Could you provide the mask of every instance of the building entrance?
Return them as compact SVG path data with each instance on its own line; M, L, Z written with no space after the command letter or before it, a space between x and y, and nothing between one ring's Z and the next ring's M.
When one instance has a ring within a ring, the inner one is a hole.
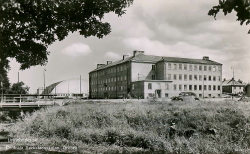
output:
M161 98L161 90L156 90L155 93L156 91L156 96L157 98Z

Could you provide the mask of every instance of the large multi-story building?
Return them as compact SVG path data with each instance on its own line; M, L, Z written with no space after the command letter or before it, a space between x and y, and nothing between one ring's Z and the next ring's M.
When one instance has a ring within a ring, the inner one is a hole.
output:
M220 97L222 92L221 84L222 72L222 64L208 59L210 58L205 56L201 59L196 59L172 57L166 57L150 55L145 55L143 51L134 51L132 56L129 57L124 54L123 59L115 62L107 61L107 64L97 64L97 68L89 73L89 88L90 98L119 98L126 97L129 95L133 97L147 98L153 96L160 98L178 96L180 92L188 91L196 93L200 97Z

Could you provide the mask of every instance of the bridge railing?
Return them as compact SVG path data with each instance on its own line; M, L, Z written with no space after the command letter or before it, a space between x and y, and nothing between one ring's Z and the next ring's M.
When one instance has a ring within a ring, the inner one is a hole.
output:
M56 95L40 95L24 94L5 94L1 96L1 104L11 104L15 103L15 104L19 103L20 105L24 103L33 103L38 104L38 106L42 103L46 103L53 102L54 100L54 96Z

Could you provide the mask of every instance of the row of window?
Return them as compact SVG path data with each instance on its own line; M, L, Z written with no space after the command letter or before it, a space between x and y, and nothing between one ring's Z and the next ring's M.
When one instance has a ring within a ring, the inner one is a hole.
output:
M99 92L110 91L116 91L116 86L112 86L110 87L101 87L99 88ZM118 86L117 89L117 91L121 91L126 90L126 87L124 86ZM94 88L90 91L93 92L97 92L98 89L96 88Z
M199 80L200 81L221 81L221 77L219 76L215 77L217 76L201 75L191 75L183 74L185 75L181 74L167 74L167 80L184 80L182 79L192 81L192 80L195 81Z
M188 91L195 90L214 90L212 91L220 90L221 88L221 86L219 85L215 86L217 85L202 85L204 86L200 85L186 85L178 84L180 85L174 84L173 86L173 90L178 91L176 90L182 91L182 90L186 91L190 90Z
M212 72L220 71L220 66L203 65L187 64L180 64L172 63L168 63L168 70L186 70L193 71L191 70L198 71L196 70L203 71L214 71Z
M127 66L125 65L119 65L121 66L110 67L112 68L107 68L107 69L92 73L91 76L92 77L103 76L114 73L123 71L127 70Z
M126 75L122 76L117 76L117 80L116 77L112 77L107 79L102 79L98 81L100 81L99 84L108 83L112 83L118 81L126 81L127 80L127 76ZM92 80L91 85L95 85L99 82L97 81L93 81Z
M155 93L148 93L148 97L155 97ZM165 93L165 97L169 97L169 94L167 93ZM212 97L212 94L209 94L206 96L211 97ZM199 97L202 97L202 94L198 94ZM219 97L222 95L218 94L216 95Z
M183 91L192 90L202 90L202 85L185 85L179 84L179 90L185 90ZM220 90L220 85L208 85L204 85L204 90ZM171 90L169 83L165 83L165 90ZM148 83L148 89L151 90L152 88L152 83ZM158 82L157 86L157 89L161 89L161 85ZM174 84L173 87L174 90L177 90L177 84ZM217 86L217 88L215 87Z

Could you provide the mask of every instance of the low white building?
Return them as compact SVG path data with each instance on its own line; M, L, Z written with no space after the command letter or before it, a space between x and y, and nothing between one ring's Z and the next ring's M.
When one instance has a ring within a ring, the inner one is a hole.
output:
M65 80L54 83L46 87L46 89L41 93L44 94L49 94L56 95L55 98L88 98L89 94L88 93L88 88L89 86L87 81L78 79L67 79L69 80Z

